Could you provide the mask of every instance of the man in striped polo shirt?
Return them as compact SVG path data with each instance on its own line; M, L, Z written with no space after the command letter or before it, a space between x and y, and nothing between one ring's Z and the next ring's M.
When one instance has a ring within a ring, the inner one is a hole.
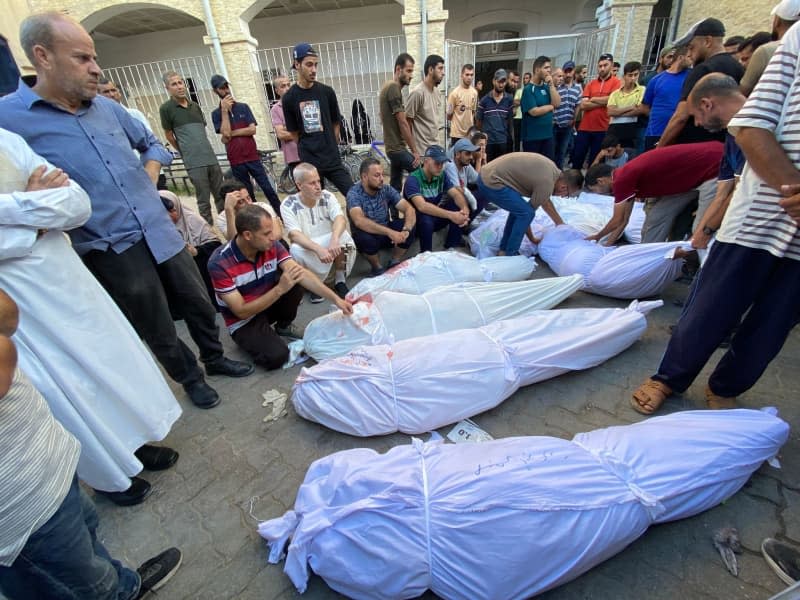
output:
M235 221L237 235L225 245L217 249L209 260L208 269L224 320L234 341L252 356L256 363L268 369L280 368L289 357L288 346L280 337L298 339L302 337L293 325L304 288L329 300L347 314L352 314L352 305L339 297L312 273L293 260L284 246L275 240L272 219L265 209L253 204L242 207L237 213Z
M739 325L728 350L710 376L705 392L709 408L727 408L736 406L736 398L751 388L781 349L800 313L800 233L800 112L793 109L800 99L800 25L795 24L787 33L757 86L741 110L729 123L729 128L745 155L747 162L713 246L677 325L657 373L635 391L631 405L638 411L647 414L655 412L669 395L682 392L689 387L719 344L735 326Z
M574 81L575 69L575 63L570 60L565 63L562 68L555 71L553 76L560 99L560 103L554 112L554 148L555 164L562 169L570 146L571 139L574 134L574 129L576 109L582 94L582 88L580 84Z

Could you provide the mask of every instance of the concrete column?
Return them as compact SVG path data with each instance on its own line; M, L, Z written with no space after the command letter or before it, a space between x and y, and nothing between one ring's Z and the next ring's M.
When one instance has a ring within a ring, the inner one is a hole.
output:
M606 0L597 12L597 21L600 28L618 24L617 34L613 48L608 49L614 56L616 61L622 65L629 61L641 61L643 57L653 8L658 0Z
M254 53L257 49L257 40L238 32L235 36L220 34L223 57L225 61L229 77L229 82L235 98L249 105L258 124L256 139L259 149L270 149L275 148L275 142L272 133L272 127L265 90L262 83ZM206 36L203 41L206 45L211 46L211 40Z
M425 0L427 11L426 38L427 44L426 55L423 55L422 32L422 20L420 11L419 0L406 0L404 13L402 17L402 23L406 41L407 52L415 58L416 65L412 87L422 78L422 68L427 55L436 54L444 57L445 25L450 13L442 8L442 0Z

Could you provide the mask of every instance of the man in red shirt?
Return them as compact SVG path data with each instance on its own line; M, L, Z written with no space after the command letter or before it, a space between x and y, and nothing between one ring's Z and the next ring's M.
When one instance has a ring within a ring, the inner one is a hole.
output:
M575 141L571 160L573 168L582 169L588 153L588 164L592 164L599 150L603 139L609 126L609 117L607 111L608 96L613 92L621 87L621 81L612 74L613 58L611 54L606 53L599 56L598 67L598 77L587 83L584 88L582 101L579 106L583 113Z
M614 194L614 215L601 231L587 239L600 240L608 235L605 245L611 245L620 237L629 221L633 206L632 201L638 198L647 198L647 216L642 229L642 243L666 242L675 220L690 203L697 201L698 205L694 226L699 223L716 193L716 182L724 146L719 142L710 142L659 147L641 155L611 173L609 177L604 178L602 171L608 169L607 165L595 165L586 173L586 182L598 193Z

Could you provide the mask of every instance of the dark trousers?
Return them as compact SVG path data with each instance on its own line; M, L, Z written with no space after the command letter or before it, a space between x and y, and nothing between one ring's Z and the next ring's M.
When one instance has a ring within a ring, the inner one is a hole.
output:
M386 153L390 163L390 186L402 194L403 172L410 172L414 169L413 164L414 158L412 154L406 150L395 152Z
M573 129L572 126L568 126L562 127L554 124L553 136L554 144L554 161L559 169L563 169L568 152L570 139L573 133Z
M128 600L137 596L140 586L140 576L112 558L95 533L100 522L93 502L81 488L75 476L68 492L58 509L49 520L31 534L21 552L10 567L0 567L0 589L9 600L49 599L56 600L90 599L95 600Z
M342 163L340 162L337 166L322 168L316 165L314 165L317 169L319 176L332 182L339 192L344 196L346 196L353 183L352 179L349 173Z
M521 130L522 118L517 119L513 119L513 140L511 148L512 152L521 150L522 143L521 136Z
M216 298L209 272L207 267L210 257L217 248L222 245L220 241L212 241L197 247L197 255L193 257L206 289L210 301L215 310L218 310Z
M383 248L392 248L394 245L389 236L364 232L351 223L351 234L359 252L368 255L375 255ZM401 231L405 225L405 220L398 218L389 222L386 226L396 231ZM413 228L406 241L397 246L401 248L408 249L415 239L415 231Z
M644 152L654 149L661 136L645 136L644 141Z
M420 252L432 251L432 240L434 232L448 225L448 231L444 247L446 249L460 245L461 241L462 231L460 227L448 219L440 217L436 217L417 211L417 220L416 229L420 244ZM459 209L453 200L449 198L439 207L449 211L457 211Z
M800 315L800 261L776 257L766 251L717 241L710 250L707 261L698 274L654 379L664 383L677 393L685 391L697 376L723 339L739 324L728 350L717 365L709 379L709 385L713 393L723 397L737 397L755 384L771 361L781 349L789 333Z
M576 169L582 169L585 161L591 165L600 150L601 144L607 132L602 131L598 132L578 131L575 140L571 159L572 167Z
M270 182L263 164L257 160L230 166L234 177L245 185L251 198L255 201L255 196L251 176L253 177L265 195L273 209L280 215L280 200Z
M199 348L201 360L207 363L223 357L223 348L220 342L215 310L211 304L204 284L194 260L186 249L160 264L156 263L145 242L141 240L119 255L110 249L104 252L93 250L82 257L85 264L106 290L170 376L183 385L202 379L203 375L191 350L178 337L169 307L178 307L192 338Z
M553 137L540 140L526 140L522 142L523 151L528 152L537 153L546 157L552 160L554 159L554 141Z
M505 154L508 152L508 141L501 143L490 143L486 145L487 162L490 162L496 158Z
M233 332L232 337L234 341L252 357L255 363L269 370L280 368L288 360L289 352L287 344L273 329L272 324L276 323L281 326L286 326L294 321L304 290L300 285L296 285L274 303L263 311L252 318L249 322Z

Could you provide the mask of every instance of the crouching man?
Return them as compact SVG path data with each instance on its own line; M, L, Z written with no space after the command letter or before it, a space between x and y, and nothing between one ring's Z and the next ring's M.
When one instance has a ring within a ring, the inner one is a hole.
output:
M409 202L403 199L393 187L384 184L383 166L375 158L367 158L360 165L360 181L349 190L347 196L347 210L351 221L352 233L358 251L362 253L371 266L370 276L376 276L384 271L379 259L379 249L392 247L391 259L386 267L392 267L401 261L414 240L414 232L416 221L416 212ZM391 208L403 213L403 218L392 219Z
M329 300L347 314L352 314L352 305L339 297L312 273L293 260L282 244L276 243L273 220L264 208L252 204L240 207L235 220L237 235L214 253L209 261L208 268L225 322L234 341L254 358L255 362L267 369L280 368L289 357L288 345L281 337L299 339L303 336L293 325L304 288Z

